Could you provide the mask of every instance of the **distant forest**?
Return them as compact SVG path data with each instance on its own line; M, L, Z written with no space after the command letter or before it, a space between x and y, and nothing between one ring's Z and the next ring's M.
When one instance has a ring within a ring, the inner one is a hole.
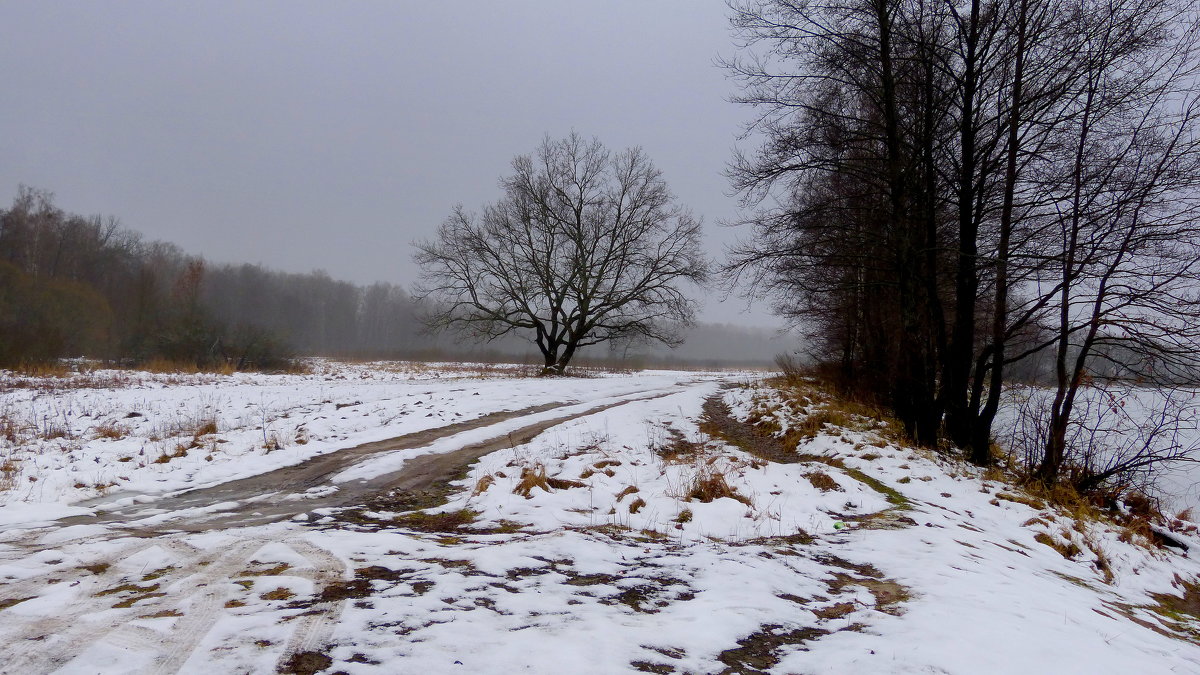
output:
M522 358L532 351L524 341L510 339L484 344L460 344L454 337L423 334L417 302L400 286L383 282L364 286L334 279L324 272L287 273L251 264L212 264L167 242L149 241L111 217L76 215L55 207L52 193L22 186L9 209L0 211L0 366L12 366L80 355L131 364L157 361L200 368L272 369L286 367L294 354L373 358ZM586 355L636 365L650 361L665 364L753 364L769 362L775 352L784 351L783 340L766 331L750 331L730 326L701 326L688 335L693 344L672 352L619 344Z

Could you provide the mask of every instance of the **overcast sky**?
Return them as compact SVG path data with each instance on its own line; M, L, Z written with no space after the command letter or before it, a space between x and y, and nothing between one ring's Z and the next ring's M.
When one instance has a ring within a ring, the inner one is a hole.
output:
M54 191L60 206L74 212L116 215L126 226L220 262L255 262L290 271L326 270L335 277L362 283L381 280L409 285L415 278L409 242L429 236L457 202L473 209L500 196L497 182L515 155L532 151L544 135L593 134L612 149L640 145L647 151L681 200L705 219L708 247L714 257L738 234L717 224L737 213L722 173L748 111L726 101L735 86L712 61L733 50L722 0L580 0L421 2L103 2L32 0L0 3L0 92L0 197L8 204L20 183ZM776 322L761 308L744 314L745 302L736 298L721 306L710 296L702 319L773 327Z

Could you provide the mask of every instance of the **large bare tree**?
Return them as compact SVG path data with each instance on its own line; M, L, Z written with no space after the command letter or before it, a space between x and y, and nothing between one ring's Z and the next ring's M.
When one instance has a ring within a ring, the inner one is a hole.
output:
M692 323L696 305L682 290L684 282L704 283L709 263L700 250L700 224L687 209L677 204L660 173L639 147L612 153L598 141L573 134L559 141L546 138L533 154L515 157L511 174L499 181L505 196L475 215L458 206L431 241L418 242L415 259L422 269L418 295L431 301L427 322L436 329L451 328L490 340L514 332L530 337L544 356L546 373L562 373L579 348L615 339L649 339L675 345L679 340L678 328Z

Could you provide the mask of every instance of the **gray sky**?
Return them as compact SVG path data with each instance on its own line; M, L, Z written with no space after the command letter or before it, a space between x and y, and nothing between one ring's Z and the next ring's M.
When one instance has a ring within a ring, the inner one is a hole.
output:
M114 214L127 226L220 262L257 262L286 271L326 270L333 276L361 283L382 280L409 285L415 278L409 242L429 236L457 202L473 209L500 196L497 181L514 155L532 151L545 133L595 135L612 149L638 144L647 150L681 200L705 219L709 248L715 258L736 233L717 224L737 212L722 173L748 111L726 101L734 86L712 60L733 50L722 0L576 0L437 2L68 2L33 0L0 4L0 92L0 195L7 205L20 183L55 191L59 205L72 212ZM776 323L764 310L742 313L746 302L735 298L721 306L710 296L702 320L769 326Z

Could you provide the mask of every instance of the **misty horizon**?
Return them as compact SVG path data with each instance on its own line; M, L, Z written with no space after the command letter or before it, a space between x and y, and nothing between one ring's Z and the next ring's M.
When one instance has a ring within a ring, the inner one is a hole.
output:
M512 158L531 151L542 138L576 131L616 149L640 145L661 170L678 199L704 220L705 253L716 260L738 234L720 223L738 216L724 172L747 112L726 100L734 88L713 60L731 48L724 3L602 3L428 6L211 3L194 8L146 2L109 6L33 4L0 8L6 25L22 27L0 46L7 90L24 92L0 113L0 134L8 161L0 170L0 197L9 202L20 184L51 191L65 211L114 215L126 227L217 263L250 263L290 272L319 271L361 285L382 281L410 288L416 276L410 243L429 237L457 203L474 210L496 199ZM701 295L700 321L772 328L780 324L764 310L715 288Z

